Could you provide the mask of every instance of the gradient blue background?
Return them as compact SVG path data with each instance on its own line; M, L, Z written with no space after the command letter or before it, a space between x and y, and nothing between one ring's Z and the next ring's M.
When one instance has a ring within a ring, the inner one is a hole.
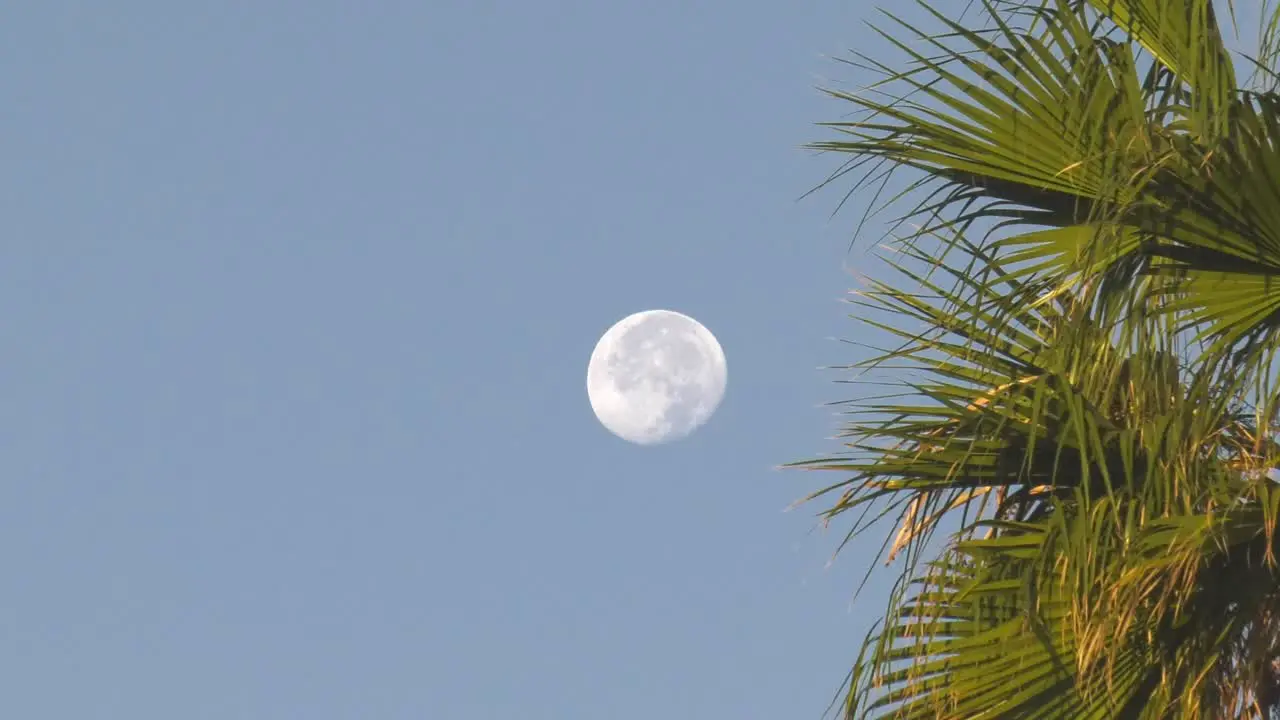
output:
M839 302L864 254L846 251L864 199L831 222L838 192L795 202L834 166L798 149L847 108L816 93L814 85L872 79L823 55L883 46L860 22L873 8L860 2L518 2L508 0L11 3L0 28L0 461L0 716L13 718L230 719L428 718L432 720L820 718L884 593L880 580L852 607L851 594L876 546L857 543L833 570L824 569L837 538L813 533L816 507L780 512L828 477L773 471L773 465L830 451L837 418L818 404L850 395L817 367L861 358L857 349L827 339L860 333ZM596 423L585 397L585 365L597 337L621 316L655 307L692 314L718 335L730 362L728 396L711 423L685 442L647 449L620 442Z

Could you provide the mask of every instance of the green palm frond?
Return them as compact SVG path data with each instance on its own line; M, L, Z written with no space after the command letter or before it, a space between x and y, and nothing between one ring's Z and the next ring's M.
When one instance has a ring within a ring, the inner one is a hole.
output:
M864 664L856 669L845 713L852 718L867 715L908 719L1012 717L1078 718L1100 709L1112 717L1141 683L1146 665L1129 649L1122 650L1119 689L1114 682L1110 692L1082 693L1076 686L1073 658L1076 647L1067 629L1071 602L1048 583L1049 595L1025 592L1040 585L1033 577L1047 537L1051 534L1047 520L1038 523L1000 524L998 536L961 543L912 584L918 589L901 603L885 631L875 639L877 665Z
M1177 3L1166 0L1088 0L1095 10L1116 26L1154 58L1157 75L1164 74L1164 80L1158 84L1170 102L1162 105L1185 122L1194 137L1218 139L1230 133L1228 111L1236 84L1236 73L1222 38L1212 0L1183 0Z
M1131 523L1133 554L1097 554L1101 539L1121 543L1125 536L1097 518L1107 513L1076 513L1080 506L1065 507L1054 516L1030 523L993 523L1000 534L961 542L913 583L918 589L898 605L887 628L870 642L876 663L864 662L855 668L845 716L911 719L964 718L1256 718L1257 692L1240 692L1239 688L1269 688L1274 681L1275 635L1280 601L1275 566L1264 558L1275 545L1266 523L1277 512L1254 496L1248 506L1167 518L1143 527ZM1060 575L1082 573L1097 570L1096 579L1085 589L1063 582ZM1072 543L1087 538L1092 554L1073 553ZM1094 603L1095 616L1079 612L1082 596Z
M825 514L828 519L863 505L907 493L900 537L924 539L941 518L939 508L967 508L980 501L994 511L993 497L1002 497L1007 511L1030 516L1049 499L1048 488L1107 493L1116 482L1128 486L1145 481L1151 444L1162 444L1165 425L1143 437L1128 424L1133 415L1168 417L1181 391L1175 359L1164 352L1126 358L1068 295L1059 295L1054 302L1038 302L1040 294L961 237L950 241L975 260L968 273L941 266L956 282L954 289L934 282L898 263L889 263L928 294L905 292L878 281L855 302L870 309L891 312L900 324L888 325L863 317L867 323L903 340L899 347L862 364L870 368L903 361L920 376L905 384L917 401L889 404L878 401L855 408L855 419L842 435L850 455L805 462L797 466L850 473L850 479L813 496L842 493ZM922 263L929 261L925 253L908 248L904 253ZM911 318L926 330L914 333L901 326ZM1090 341L1088 353L1076 353L1073 342Z
M829 124L843 137L812 146L920 170L947 189L912 211L929 219L907 242L982 221L996 229L1035 226L1034 230L1006 235L994 250L1023 264L1014 270L1068 287L1103 305L1126 302L1132 315L1176 314L1208 343L1202 362L1215 367L1242 351L1277 342L1280 313L1280 96L1239 91L1209 0L1169 3L1164 0L1058 0L1038 3L986 3L994 27L986 32L968 29L930 9L947 32L931 35L895 20L916 43L930 46L930 55L886 33L911 62L904 72L879 65L886 78L864 94L832 93L871 114L867 120ZM903 85L912 96L877 98L892 84ZM1016 27L1009 18L1031 18Z
M963 513L962 531L946 556L915 576L918 593L894 596L885 631L870 640L853 678L848 717L1136 717L1199 717L1239 698L1225 698L1223 686L1244 676L1236 667L1270 668L1268 652L1280 654L1280 645L1249 646L1250 633L1280 605L1272 547L1280 490L1260 472L1280 462L1280 447L1257 431L1259 411L1224 395L1219 403L1200 403L1173 354L1119 343L1109 333L1082 331L1090 322L1069 296L1052 303L1032 303L1034 291L961 237L952 243L975 261L950 290L898 264L898 271L927 292L908 292L877 282L860 302L922 321L923 332L882 324L905 342L868 363L905 362L921 376L911 381L915 404L871 400L847 432L847 455L799 465L848 473L848 480L823 491L840 495L825 514L829 520L879 501L899 513L898 544L907 548L909 574L917 571L924 541L951 513ZM1256 572L1256 597L1215 592L1219 579L1240 571L1241 548ZM1223 597L1254 613L1227 623ZM1188 626L1188 612L1205 617Z
M811 145L816 149L877 158L921 170L952 187L953 192L933 208L971 207L975 197L996 201L975 214L1004 210L1011 220L1053 226L1073 225L1097 213L1099 201L1133 199L1128 173L1151 162L1151 150L1143 87L1130 43L1094 35L1081 5L1060 0L1053 8L1029 8L1042 30L1024 30L1007 23L993 5L986 5L995 28L984 32L966 28L921 2L947 30L932 36L888 14L916 44L928 44L930 55L881 30L910 60L909 68L901 72L867 59L885 78L861 94L830 92L871 115L866 121L826 123L843 137ZM882 88L902 84L910 94L895 98ZM934 228L924 227L916 235L924 237Z
M900 397L872 398L852 408L841 454L797 465L845 476L809 498L829 500L823 519L833 523L858 510L845 541L887 514L899 523L885 543L889 557L907 557L881 630L867 639L851 677L847 717L897 718L1239 718L1280 709L1280 576L1275 529L1280 511L1280 485L1267 474L1280 465L1276 428L1280 406L1280 93L1241 89L1210 0L986 0L988 28L968 28L921 2L944 31L928 34L892 17L902 36L881 32L909 62L905 71L862 58L885 77L864 93L831 93L867 114L858 121L829 124L839 137L814 147L913 171L924 178L907 188L933 190L899 221L921 221L900 241L895 282L874 281L854 300L865 322L895 339L895 346L856 368L904 371ZM1278 82L1280 8L1273 8L1255 64ZM936 530L959 527L941 558L925 562L925 545Z

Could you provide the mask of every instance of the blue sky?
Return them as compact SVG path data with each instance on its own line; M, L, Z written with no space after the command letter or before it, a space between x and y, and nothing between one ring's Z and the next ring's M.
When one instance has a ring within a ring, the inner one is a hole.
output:
M813 90L825 80L867 81L824 55L881 46L860 22L873 11L861 2L514 2L510 0L77 3L47 0L14 5L1 25L0 249L0 567L1 716L33 718L232 719L430 718L434 720L820 717L884 596L882 582L851 608L851 593L875 547L856 544L832 571L824 568L837 538L814 533L813 507L783 514L785 506L828 478L771 468L830 450L835 418L818 404L849 395L817 366L857 360L854 349L828 339L859 333L840 303L864 254L845 252L862 202L830 221L838 193L795 201L833 167L798 148L845 109ZM661 306L694 316L718 335L731 368L727 396L712 422L686 441L650 449L629 445L598 426L585 397L585 365L599 334L628 313Z

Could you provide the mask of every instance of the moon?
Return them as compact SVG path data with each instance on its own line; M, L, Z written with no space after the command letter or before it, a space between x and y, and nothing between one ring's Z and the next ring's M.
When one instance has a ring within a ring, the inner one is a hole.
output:
M727 385L727 364L721 345L709 330L691 317L669 310L649 310L633 314L617 322L600 338L590 358L587 374L587 392L593 411L604 427L622 439L641 445L653 445L683 438L707 422L720 404Z

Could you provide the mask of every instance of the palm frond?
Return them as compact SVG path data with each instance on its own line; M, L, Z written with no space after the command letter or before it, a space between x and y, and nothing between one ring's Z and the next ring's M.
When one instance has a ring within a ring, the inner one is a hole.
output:
M898 262L888 264L923 293L873 281L857 302L919 321L921 331L879 324L903 343L866 364L904 363L918 375L908 383L917 400L869 400L845 434L848 454L798 466L847 473L848 479L817 494L840 494L823 515L829 520L878 503L898 510L900 526L890 552L905 551L916 594L895 594L884 631L869 640L848 697L847 717L921 718L948 717L1206 717L1257 696L1280 645L1257 641L1260 626L1270 628L1280 594L1272 548L1280 494L1262 472L1280 463L1280 447L1262 430L1275 424L1275 407L1245 407L1236 394L1212 392L1168 350L1122 340L1094 324L1077 299L1064 292L1049 302L979 247L958 236L947 241L971 261L961 270L942 266L957 282L949 288ZM925 539L957 512L962 530L944 558L919 571ZM1241 568L1240 561L1255 566L1257 585L1224 594L1214 588ZM1232 620L1222 602L1244 603L1252 615ZM1225 692L1243 677L1253 684L1248 692ZM905 257L925 264L930 256L907 248Z
M903 369L902 398L871 398L852 408L841 454L797 466L843 473L846 478L810 496L830 500L822 518L832 523L859 509L845 542L889 514L899 525L884 543L890 559L907 558L883 627L866 641L851 677L846 715L891 718L1257 718L1280 706L1280 590L1275 529L1280 511L1280 487L1267 473L1280 465L1276 436L1280 342L1280 93L1241 89L1210 0L987 0L988 28L972 30L925 6L944 31L930 34L889 15L901 36L881 31L908 60L904 70L863 58L884 77L864 93L832 93L868 115L858 121L828 124L840 137L813 147L920 174L907 190L931 189L900 221L923 220L897 244L896 282L872 281L852 302L872 312L859 318L898 343L858 369ZM1255 65L1275 66L1280 9L1273 8ZM943 556L925 565L925 543L943 527L960 527Z
M987 3L994 29L972 31L930 9L947 32L930 35L896 19L906 34L936 50L930 56L885 32L911 62L905 71L879 65L886 78L864 94L832 93L871 114L870 119L828 125L844 137L811 146L919 170L950 189L913 210L929 220L904 240L910 244L945 230L966 230L977 221L997 230L1030 225L1036 229L1007 235L994 247L1016 271L1074 290L1104 308L1122 300L1130 306L1128 317L1173 313L1207 342L1202 363L1218 369L1225 362L1234 373L1255 349L1280 343L1280 96L1238 91L1209 0L1167 3L1162 0L1092 0L1088 2ZM1007 6L1034 15L1036 32L1009 25ZM911 95L876 100L893 83L904 85ZM1099 19L1125 33L1122 41L1095 30ZM1143 81L1137 57L1144 53L1150 66Z

